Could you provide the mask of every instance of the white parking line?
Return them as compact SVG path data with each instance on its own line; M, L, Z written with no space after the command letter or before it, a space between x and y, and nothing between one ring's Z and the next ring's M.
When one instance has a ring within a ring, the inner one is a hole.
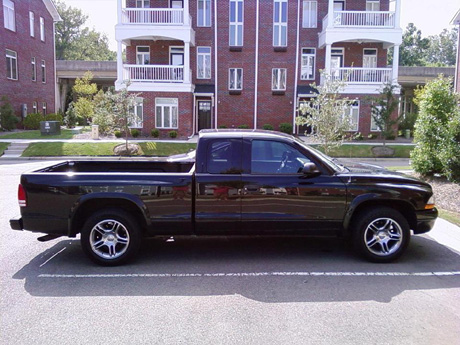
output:
M66 247L64 247L64 248L60 250L60 251L56 253L52 256L39 266L40 268L42 267L50 261L55 257L66 249Z
M341 276L413 276L460 276L460 271L445 271L443 272L259 272L225 273L158 273L144 274L140 273L126 274L40 274L38 278L164 278L177 277L181 278L196 277L249 277L270 276L274 277L283 276L316 276L314 277L330 276L334 277Z

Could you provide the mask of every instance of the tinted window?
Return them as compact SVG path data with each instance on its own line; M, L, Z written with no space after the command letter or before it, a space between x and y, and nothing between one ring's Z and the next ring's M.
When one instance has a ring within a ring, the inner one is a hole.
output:
M295 174L301 172L302 169L305 163L310 162L308 158L294 147L284 143L275 141L254 140L252 141L251 160L251 173L262 174Z
M221 174L237 174L241 173L241 142L238 140L220 140L212 142L208 145L207 154L207 169L208 173Z

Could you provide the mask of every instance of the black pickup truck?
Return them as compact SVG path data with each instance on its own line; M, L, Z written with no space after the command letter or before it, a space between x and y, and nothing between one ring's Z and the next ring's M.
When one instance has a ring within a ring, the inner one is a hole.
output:
M13 229L45 233L44 240L64 236L74 237L81 233L81 242L84 252L97 263L107 265L121 264L134 257L140 246L144 236L281 236L339 236L352 239L357 250L368 259L377 262L388 262L400 256L408 246L412 230L414 234L426 233L433 227L437 214L430 185L411 177L369 165L344 166L296 138L276 132L262 131L208 130L200 132L197 152L161 161L67 161L22 175L18 193L21 217L9 220Z

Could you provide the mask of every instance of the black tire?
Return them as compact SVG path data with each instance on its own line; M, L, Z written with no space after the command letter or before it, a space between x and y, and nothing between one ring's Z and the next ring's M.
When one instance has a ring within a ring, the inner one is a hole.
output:
M387 207L375 207L364 210L357 215L352 225L353 237L353 243L356 250L369 261L381 263L385 263L390 262L400 257L404 252L409 244L411 235L409 225L406 219L397 210Z
M90 259L98 264L105 266L114 266L123 264L135 257L140 247L141 241L141 229L136 219L124 211L119 209L105 209L95 213L86 220L81 232L81 242L82 248L85 253Z

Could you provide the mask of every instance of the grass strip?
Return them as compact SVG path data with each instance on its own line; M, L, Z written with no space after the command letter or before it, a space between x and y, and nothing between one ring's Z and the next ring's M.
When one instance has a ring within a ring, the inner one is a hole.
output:
M0 143L0 156L4 154L4 152L6 149L10 144L11 143L1 142Z
M439 217L448 221L458 226L460 226L460 213L450 211L438 208L439 213Z
M3 139L72 139L75 134L75 132L71 130L65 129L61 129L61 134L57 135L41 135L41 134L40 130L31 130L22 132L18 132L9 134L2 135L0 138Z
M352 158L376 158L372 152L372 147L381 145L375 144L377 145L343 145L337 148L333 148L329 154L329 155L333 157ZM410 158L410 153L414 146L408 145L386 145L390 148L396 150L393 156L387 158ZM323 152L325 151L320 146L316 145L311 145Z

